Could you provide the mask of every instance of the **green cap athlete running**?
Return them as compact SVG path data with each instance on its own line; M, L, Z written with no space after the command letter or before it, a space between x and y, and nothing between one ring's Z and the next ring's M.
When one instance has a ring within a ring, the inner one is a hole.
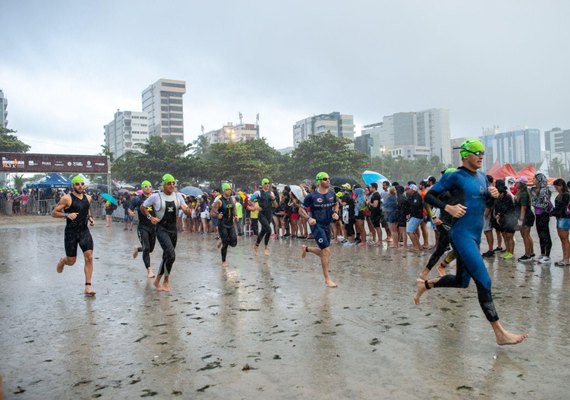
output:
M84 183L85 181L84 177L79 175L78 175L74 177L73 177L71 182L72 182L73 186L74 185L78 183Z
M478 156L484 155L485 146L477 139L466 139L461 145L458 149L460 150L460 155L463 159L471 154L474 154Z
M163 186L171 182L175 182L175 178L170 174L166 173L168 174L164 174L162 178L162 184Z
M141 188L150 187L152 187L152 185L149 180L144 180L141 184Z
M231 190L232 188L230 183L226 182L224 184L223 182L221 186L222 192L223 192L227 190Z
M263 178L261 182L262 185L269 184L270 182L271 181L267 178Z

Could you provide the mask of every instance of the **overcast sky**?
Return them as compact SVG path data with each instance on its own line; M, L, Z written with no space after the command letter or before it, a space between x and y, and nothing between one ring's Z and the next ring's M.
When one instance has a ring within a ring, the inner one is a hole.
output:
M237 122L241 111L245 122L254 122L258 112L262 134L274 148L293 146L292 124L310 115L337 111L354 115L358 136L362 125L380 121L385 114L442 107L450 110L452 137L479 136L482 128L499 125L502 131L526 126L545 130L557 126L570 129L570 23L570 2L541 0L447 1L234 0L220 1L116 1L0 0L1 51L0 56L0 87L8 99L9 125L36 152L96 154L104 142L103 126L111 121L116 110L141 110L141 91L161 77L187 81L187 92L184 98L185 140L188 144L198 136L201 124L210 131L229 121Z

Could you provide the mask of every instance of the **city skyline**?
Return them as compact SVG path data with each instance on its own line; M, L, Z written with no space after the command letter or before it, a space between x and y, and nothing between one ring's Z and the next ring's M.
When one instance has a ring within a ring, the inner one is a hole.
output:
M151 83L163 77L184 80L188 88L184 100L184 142L191 143L201 132L201 125L208 131L236 118L240 110L248 121L259 112L262 134L275 149L292 146L291 126L303 117L338 110L354 116L357 136L363 126L381 120L384 115L433 108L450 109L451 137L480 136L483 127L499 125L504 132L531 126L544 132L557 126L570 127L570 115L565 111L570 84L565 72L570 65L569 58L563 51L570 29L563 19L570 9L566 2L505 1L498 4L488 1L459 6L448 2L427 3L418 1L363 3L331 7L331 2L290 2L275 13L275 5L255 0L244 5L225 2L221 5L174 1L167 8L149 1L80 3L31 1L23 4L3 2L0 6L0 20L6 36L0 72L0 87L9 101L9 128L17 130L19 138L32 146L32 152L96 154L105 140L101 130L116 110L140 110L140 92ZM316 14L346 29L315 29ZM153 34L141 21L153 18ZM405 20L415 29L401 30L401 22ZM214 20L226 30L209 29Z

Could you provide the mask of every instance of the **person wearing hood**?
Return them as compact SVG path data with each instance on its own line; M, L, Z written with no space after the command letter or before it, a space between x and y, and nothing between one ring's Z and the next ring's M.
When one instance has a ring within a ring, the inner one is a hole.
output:
M553 207L551 200L551 192L548 187L546 176L541 173L537 173L534 178L536 185L531 191L531 203L534 208L534 212L536 219L536 229L539 239L541 252L536 261L544 264L550 262L550 254L552 246L552 242L549 229L550 213Z

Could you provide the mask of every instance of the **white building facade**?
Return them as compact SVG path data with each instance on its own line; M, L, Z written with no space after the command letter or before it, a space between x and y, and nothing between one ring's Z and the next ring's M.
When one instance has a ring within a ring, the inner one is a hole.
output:
M387 153L391 154L396 157L401 156L406 158L413 157L432 157L436 156L445 164L451 164L452 160L451 155L449 110L440 108L435 108L416 112L403 112L383 117L383 122L366 125L362 128L361 134L370 134L373 144L371 153L372 157ZM429 149L429 154L426 155L425 148Z
M352 115L345 114L341 114L338 112L333 112L329 114L322 114L306 118L295 123L293 127L294 145L295 149L302 141L309 139L310 136L315 135L322 135L329 133L337 137L348 138L353 141L354 139L355 130L354 119Z
M183 96L186 92L186 85L185 81L165 79L160 79L152 84L142 92L142 110L148 114L149 136L159 136L165 139L171 139L180 144L184 144Z
M208 140L210 144L235 142L250 141L258 138L259 132L258 125L245 123L235 125L229 121L226 125L219 129L207 132L203 134Z
M105 144L109 149L115 159L119 158L127 152L132 151L142 152L141 145L147 141L149 137L149 131L148 116L146 112L126 111L122 111L118 110L115 114L113 120L108 124L104 126L105 132Z

